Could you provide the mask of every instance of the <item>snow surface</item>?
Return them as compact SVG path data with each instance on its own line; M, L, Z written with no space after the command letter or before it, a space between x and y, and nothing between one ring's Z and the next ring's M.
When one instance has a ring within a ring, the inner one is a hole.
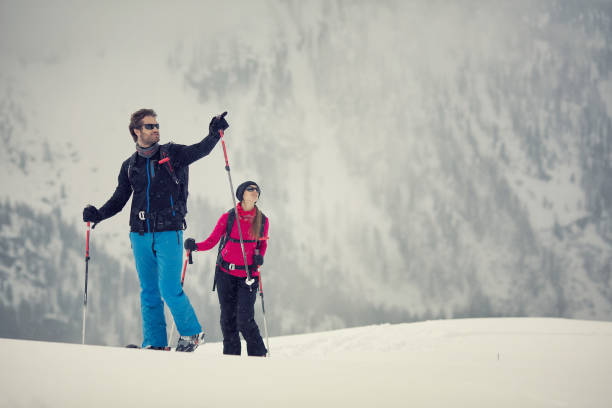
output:
M108 347L0 339L0 385L0 407L235 407L590 407L608 407L612 405L612 323L548 318L491 318L483 319L443 320L406 324L370 326L319 333L271 338L271 358L223 357L221 343L204 344L193 354L149 351Z

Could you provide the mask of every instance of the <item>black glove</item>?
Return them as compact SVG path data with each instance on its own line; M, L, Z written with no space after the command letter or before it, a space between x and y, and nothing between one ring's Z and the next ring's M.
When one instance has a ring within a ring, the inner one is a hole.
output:
M209 125L209 131L211 135L219 135L219 130L221 130L225 131L229 126L228 122L223 118L227 115L227 112L225 112L220 115L213 117Z
M253 258L253 263L259 266L263 265L264 261L263 256L259 254L254 254L252 260Z
M92 222L97 223L101 221L102 217L100 213L96 207L91 205L89 205L84 208L83 213L83 221L86 222Z
M184 248L189 251L194 252L192 251L197 251L197 245L194 238L187 238L184 242Z

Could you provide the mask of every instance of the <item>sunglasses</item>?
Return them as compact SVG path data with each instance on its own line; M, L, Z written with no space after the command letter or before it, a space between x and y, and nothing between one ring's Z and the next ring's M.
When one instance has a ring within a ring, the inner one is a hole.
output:
M157 123L158 124L144 124L143 127L149 130L151 130L155 128L159 129L160 127L161 126Z
M251 186L246 188L246 191L252 192L253 191L258 191L256 192L260 193L260 191L258 187L255 187Z

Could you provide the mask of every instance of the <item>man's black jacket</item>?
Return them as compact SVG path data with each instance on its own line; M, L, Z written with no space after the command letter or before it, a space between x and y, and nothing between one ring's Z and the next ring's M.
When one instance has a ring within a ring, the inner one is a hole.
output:
M209 135L200 142L189 146L170 143L161 146L157 153L152 157L148 159L135 154L122 163L118 178L118 184L113 195L99 210L102 219L109 218L121 211L133 192L133 196L130 217L130 231L142 233L146 232L180 230L184 228L184 218L187 212L186 204L187 192L187 166L210 153L221 137L217 134ZM169 162L159 164L162 154L169 158Z

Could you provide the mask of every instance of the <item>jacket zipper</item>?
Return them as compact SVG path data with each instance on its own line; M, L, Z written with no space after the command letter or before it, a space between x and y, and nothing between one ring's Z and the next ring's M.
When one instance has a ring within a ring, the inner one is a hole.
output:
M150 203L149 195L150 183L150 179L149 160L151 160L147 158L147 207L147 222L148 232L151 232L150 225L149 217Z

